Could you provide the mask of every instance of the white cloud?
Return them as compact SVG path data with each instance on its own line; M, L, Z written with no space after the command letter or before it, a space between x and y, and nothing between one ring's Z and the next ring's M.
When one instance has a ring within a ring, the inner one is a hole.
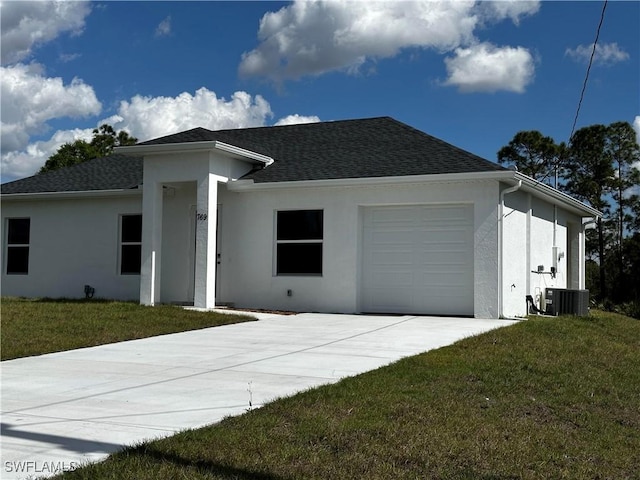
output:
M30 135L46 130L46 122L52 119L64 117L78 118L99 114L101 106L92 87L86 84L82 80L75 78L66 86L61 78L48 78L43 75L43 67L35 63L28 65L18 64L7 67L0 67L1 79L1 113L2 125L1 140L3 152L24 148L29 140Z
M421 46L447 50L471 39L477 19L470 13L474 3L464 1L447 4L435 2L346 2L324 1L313 2L301 0L276 12L265 14L261 20L258 35L261 42L257 48L244 54L239 68L240 74L265 76L277 80L319 74L338 69L356 69L369 57L385 58L395 55L404 47Z
M598 65L609 66L629 59L629 54L626 52L614 42L615 43L597 44L593 64ZM576 61L586 63L590 60L593 50L593 43L589 45L578 45L575 49L567 48L564 54Z
M59 57L60 62L64 63L68 63L77 59L81 57L82 55L78 53L75 53L71 54L60 54Z
M496 5L466 1L403 1L381 2L349 1L344 2L328 0L313 1L299 0L277 11L265 14L261 20L258 35L260 43L253 51L243 53L239 69L240 74L262 76L278 81L286 79L296 79L306 75L318 75L335 70L354 72L369 59L384 58L395 56L403 49L412 47L431 48L441 52L447 52L461 46L475 43L474 30L484 22L497 21L509 18L516 22L523 16L535 13L539 7L538 2L506 2Z
M266 118L273 116L268 102L258 94L254 97L244 91L236 91L228 101L223 97L218 98L214 92L201 87L192 95L186 91L175 97L147 97L138 95L132 98L130 102L125 101L121 102L117 115L106 120L117 130L125 129L141 141L198 127L213 129L240 128L264 125Z
M110 124L117 130L126 130L141 141L198 127L213 129L238 128L264 125L272 115L269 103L260 96L253 97L244 91L235 92L229 100L218 98L214 92L201 88L192 95L186 92L174 97L153 97L135 96L128 102L122 101L117 114L97 122L96 127L104 123ZM15 141L8 150L12 150L3 154L1 159L3 181L35 174L44 163L62 144L79 139L91 140L93 128L64 131L57 131L49 140L33 142L27 145L28 135L23 136L19 145ZM3 148L5 144L5 126L3 122ZM3 91L3 103L6 98Z
M273 125L278 126L289 125L311 123L315 123L320 122L320 118L317 116L302 116L298 114L294 114L281 118Z
M171 16L167 16L157 27L155 32L155 36L157 37L166 36L171 34Z
M476 92L494 92L501 90L523 93L527 85L533 81L534 73L534 59L528 50L522 47L497 47L489 43L481 43L468 48L459 48L455 50L455 56L444 59L449 77L443 84L457 86L460 91L465 93Z
M81 33L91 9L89 2L43 1L6 1L1 3L1 32L0 47L2 64L13 63L27 58L35 46L50 41L63 32L69 32L75 35Z
M92 138L92 129L73 129L75 130L57 131L49 140L43 141L38 141L30 144L23 150L13 151L3 155L1 160L3 181L28 176L36 173L49 157L55 153L61 145L80 139L88 141Z
M228 100L205 88L201 88L192 95L186 91L175 97L148 97L137 95L130 100L121 102L117 113L96 123L96 127L105 123L112 125L116 130L125 130L142 141L198 127L204 127L212 130L264 126L273 115L269 103L259 95L254 96L242 91L235 92ZM64 131L58 131L48 140L35 142L3 154L1 159L3 182L36 173L44 163L62 144L79 139L91 140L93 128ZM304 116L293 113L278 120L277 125L287 125L297 123L307 123L320 121L317 116Z
M483 15L487 20L500 21L507 18L511 19L514 24L518 25L522 16L524 17L536 14L540 8L540 1L508 0L500 0L498 1L484 1L479 3L479 8Z

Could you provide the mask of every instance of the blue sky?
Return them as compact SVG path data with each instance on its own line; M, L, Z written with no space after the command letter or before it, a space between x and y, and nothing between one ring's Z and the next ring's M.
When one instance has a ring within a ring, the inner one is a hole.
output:
M2 182L34 174L60 144L79 138L90 139L92 129L105 122L144 140L199 126L212 129L270 125L295 122L390 116L495 162L496 152L520 130L538 130L562 142L569 138L603 2L365 2L305 1L297 2L45 2L1 1L2 21ZM628 120L640 132L640 2L608 2L597 51L577 126Z

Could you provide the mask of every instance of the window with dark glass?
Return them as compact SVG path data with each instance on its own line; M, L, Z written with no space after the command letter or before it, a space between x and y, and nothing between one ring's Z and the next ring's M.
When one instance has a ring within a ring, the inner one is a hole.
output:
M323 210L296 210L294 211L278 211L276 221L276 275L322 275L323 247Z
M30 223L30 218L12 218L7 220L7 241L6 274L20 274L24 275L28 274L29 266Z
M121 215L121 239L120 262L120 274L140 274L141 268L142 225L142 215Z

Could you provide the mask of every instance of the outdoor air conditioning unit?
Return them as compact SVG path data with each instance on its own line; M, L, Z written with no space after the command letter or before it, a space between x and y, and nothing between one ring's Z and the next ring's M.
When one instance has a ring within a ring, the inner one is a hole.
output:
M557 288L546 288L545 293L545 303L546 307L545 314L554 316L566 314L582 316L588 315L589 311L589 290L573 290Z

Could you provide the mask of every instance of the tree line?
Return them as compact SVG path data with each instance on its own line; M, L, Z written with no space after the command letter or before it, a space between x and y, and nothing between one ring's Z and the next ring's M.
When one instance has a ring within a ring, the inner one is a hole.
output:
M498 163L516 166L520 172L569 194L602 212L603 216L597 220L594 229L587 230L586 242L587 264L587 286L596 302L605 307L621 306L624 312L640 319L640 150L633 127L629 122L616 122L609 125L592 125L577 130L568 144L560 143L538 131L519 131L508 144L498 151Z
M118 146L133 145L138 142L138 139L129 135L129 133L123 130L116 132L113 127L107 124L104 124L92 131L93 136L90 142L81 139L63 144L54 154L49 157L38 173L43 173L85 162L92 159L112 155L114 147Z

